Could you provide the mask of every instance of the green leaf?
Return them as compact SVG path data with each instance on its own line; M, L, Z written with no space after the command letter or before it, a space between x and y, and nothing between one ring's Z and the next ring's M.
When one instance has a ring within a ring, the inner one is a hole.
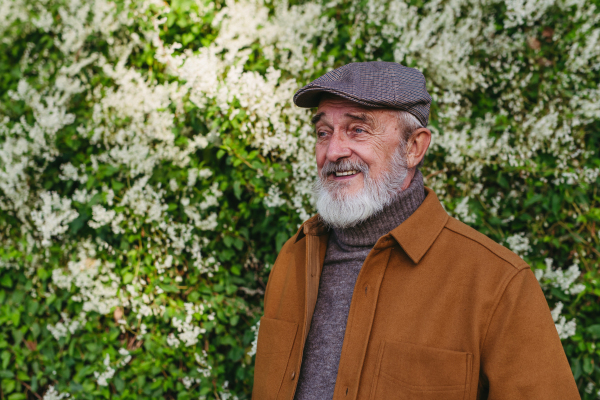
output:
M276 236L276 251L278 252L280 251L282 247L289 238L288 233L284 231L279 231Z
M504 175L503 176L502 172L499 172L497 177L497 181L500 186L506 189L507 188L509 187L508 182Z
M234 194L239 201L241 199L242 189L239 181L235 181L233 185L234 193Z
M526 208L537 202L538 202L544 199L544 196L540 194L535 194L537 195L534 195L525 201L524 206L524 208Z
M16 381L6 379L1 381L2 385L2 391L6 394L13 392L16 386Z
M14 373L12 371L8 370L0 370L0 378L12 378L14 377Z
M31 325L30 329L32 333L34 339L36 339L39 335L41 331L40 328L39 324L36 322Z
M43 281L47 279L50 275L46 269L42 268L38 268L36 272L39 278Z
M123 392L123 391L125 387L125 383L119 376L115 376L113 380L112 381L116 388L118 392Z
M581 362L579 359L577 359L573 361L571 367L574 378L576 380L580 377L582 373Z
M134 277L134 275L132 273L128 272L123 276L123 284L126 284L124 285L131 283Z
M228 247L232 247L234 240L231 236L224 236L223 239L224 244Z
M22 381L30 381L30 377L24 372L25 371L19 370L17 374L18 379Z
M558 215L560 210L561 202L561 198L556 194L555 193L552 197L551 206L552 211L554 215Z
M584 356L583 365L583 371L588 375L592 373L594 369L593 361L588 355Z
M0 284L5 287L10 288L12 287L13 283L13 282L10 276L6 273L4 273L2 277L0 279Z
M595 339L600 339L600 324L596 324L594 325L588 326L586 329L592 336Z
M115 192L119 192L125 185L122 183L113 179L112 181L111 179L111 184L112 188Z
M20 310L14 310L11 315L10 317L12 322L14 326L19 326L21 314L19 311Z
M1 353L2 365L2 369L6 369L9 364L10 360L11 360L12 356L10 352L6 350L5 350Z
M170 293L175 293L179 292L179 289L177 287L177 286L170 284L168 285L162 284L160 285L159 285L165 292Z
M244 241L239 238L234 238L233 244L238 250L242 250L244 246Z

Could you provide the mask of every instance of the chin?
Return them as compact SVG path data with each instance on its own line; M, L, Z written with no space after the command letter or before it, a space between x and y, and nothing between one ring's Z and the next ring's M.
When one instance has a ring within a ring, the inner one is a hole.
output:
M346 187L344 188L333 188L328 192L332 198L336 200L347 200L352 199L360 195L362 191L362 188L350 187Z

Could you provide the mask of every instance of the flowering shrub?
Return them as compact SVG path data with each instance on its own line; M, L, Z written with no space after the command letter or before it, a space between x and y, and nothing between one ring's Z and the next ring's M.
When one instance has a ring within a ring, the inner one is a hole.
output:
M424 71L433 100L430 125L435 137L423 168L426 184L436 191L451 214L512 249L530 263L543 287L583 399L597 399L600 388L600 351L594 343L600 338L600 284L597 269L600 252L600 153L600 17L595 0L428 1L348 0L304 2L175 0L168 4L155 0L0 0L0 264L0 396L7 399L122 398L190 398L247 399L251 392L256 333L266 279L280 247L313 212L310 189L315 169L309 111L292 106L294 90L330 69L352 61L377 60L397 61Z

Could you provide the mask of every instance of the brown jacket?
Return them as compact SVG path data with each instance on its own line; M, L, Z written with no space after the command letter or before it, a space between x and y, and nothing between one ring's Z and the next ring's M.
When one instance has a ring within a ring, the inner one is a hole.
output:
M433 192L428 188L426 199L410 218L386 235L380 238L365 261L355 286L346 329L333 399L388 400L473 400L478 399L568 400L581 399L541 288L527 264L515 254L448 215ZM298 233L284 245L271 272L265 295L265 312L260 324L256 357L253 400L293 400L304 347L317 297L320 275L328 240L327 231L315 216L303 224Z

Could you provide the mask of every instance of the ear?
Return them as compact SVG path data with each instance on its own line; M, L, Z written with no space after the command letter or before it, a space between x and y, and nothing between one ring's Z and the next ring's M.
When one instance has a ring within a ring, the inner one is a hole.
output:
M423 159L431 141L431 131L426 128L419 128L414 132L409 140L408 146L407 161L407 165L409 169L416 167L421 161Z

